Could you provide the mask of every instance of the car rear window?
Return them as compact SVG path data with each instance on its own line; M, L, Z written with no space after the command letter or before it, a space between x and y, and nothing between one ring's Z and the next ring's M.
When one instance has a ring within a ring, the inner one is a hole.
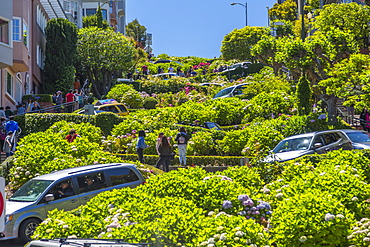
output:
M111 180L112 184L112 186L118 185L126 183L134 182L139 180L139 178L134 171L133 171L129 168L115 168L117 169L112 169L107 171L107 173Z

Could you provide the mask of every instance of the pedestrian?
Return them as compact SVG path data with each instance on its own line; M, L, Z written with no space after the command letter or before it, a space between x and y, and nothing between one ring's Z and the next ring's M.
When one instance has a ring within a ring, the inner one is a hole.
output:
M77 110L78 108L79 110L79 99L80 95L77 89L75 89L73 93L74 93L74 98L73 107L73 111Z
M178 150L179 156L180 166L186 166L186 155L187 145L189 138L189 137L184 127L180 127L179 131L176 136L175 141L177 141L178 146Z
M25 104L23 103L21 103L20 108L19 106L17 114L20 115L25 114L26 108L25 109Z
M13 146L12 144L13 151L15 151L15 149L17 142L16 134L20 131L20 129L17 122L14 120L14 116L10 116L9 118L9 122L8 120L5 125L6 133L12 132L13 133L11 142L12 142Z
M3 151L5 139L7 135L6 136L6 131L5 127L6 119L5 117L1 117L0 120L0 149L2 153Z
M11 110L10 106L6 106L5 109L5 114L8 119L9 117L14 115L14 114Z
M172 154L172 148L166 136L164 135L163 134L161 141L161 142L159 145L158 150L160 157L158 161L157 160L156 168L160 168L160 167L163 163L163 171L168 172Z
M352 124L353 124L354 118L354 112L355 112L354 108L354 104L352 104L346 107L346 108L349 119L349 123Z
M136 149L139 161L139 162L144 163L144 157L143 153L144 149L148 148L149 146L145 144L145 132L144 130L140 130L138 133L139 137L138 137L136 145Z
M71 143L72 142L78 137L79 137L81 136L77 134L75 129L71 129L69 133L66 137L67 141Z
M2 117L7 118L4 110L4 107L0 107L0 119Z
M164 135L164 134L162 131L160 134L159 132L158 138L156 140L156 150L159 157L160 155L160 153L158 149L160 144L161 144L162 138ZM158 162L157 163L158 165ZM157 165L156 166L157 168Z
M38 111L42 108L41 107L37 100L34 100L32 104L32 106L31 111L33 112L40 113L40 111Z
M11 131L9 131L6 136L4 142L3 152L6 153L6 157L12 156L13 154L13 144L12 140L14 140L13 136L13 132Z
M370 130L370 115L368 111L367 112L367 108L364 108L360 114L360 123L363 128L363 130L368 131Z
M61 113L61 108L60 106L63 102L64 101L63 96L61 91L57 91L56 95L55 100L57 106L56 109L56 113Z
M73 106L74 96L73 92L74 91L70 90L69 91L66 95L66 103L67 111L68 113L72 113Z

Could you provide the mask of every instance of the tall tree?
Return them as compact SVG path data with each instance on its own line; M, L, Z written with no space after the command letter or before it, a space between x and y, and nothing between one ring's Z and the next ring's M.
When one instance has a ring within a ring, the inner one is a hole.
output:
M334 28L346 32L353 34L360 43L360 47L367 47L370 45L369 41L370 25L369 27L370 19L370 10L368 6L363 6L356 3L352 3L348 4L333 4L324 6L324 9L320 11L313 25L317 29L324 33L329 32Z
M44 93L49 93L51 94L59 90L65 92L71 88L74 81L75 71L74 63L76 54L77 34L77 30L76 25L62 18L57 18L49 21L45 30L46 36L45 65L43 71L44 75L43 88Z
M272 23L273 22L277 20L293 21L297 19L297 5L295 1L291 0L287 0L280 4L276 3L275 3L271 9L269 9L269 17Z
M297 85L297 89L298 109L298 113L301 115L308 115L310 112L312 108L311 99L312 101L312 93L310 85L310 83L303 75L299 80L298 84Z
M135 63L136 53L133 42L126 38L120 33L116 33L112 30L108 29L101 29L94 27L84 28L79 30L77 52L79 60L89 79L93 94L99 99L109 91L112 85L112 75L120 71L129 69Z
M147 30L145 26L141 25L137 19L136 19L131 22L127 24L126 29L126 36L131 37L136 41L136 47L145 48L146 40L146 32Z
M256 44L264 35L268 35L270 33L270 29L263 27L253 27L247 26L241 29L235 29L224 37L224 39L222 42L221 50L223 58L227 60L237 59L240 60L249 60L253 61L256 59L251 55L251 50L252 46Z

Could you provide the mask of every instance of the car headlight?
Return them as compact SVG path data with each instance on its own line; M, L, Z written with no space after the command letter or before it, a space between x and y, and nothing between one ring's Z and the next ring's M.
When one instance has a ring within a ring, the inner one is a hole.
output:
M5 220L5 224L11 221L13 217L13 215L11 214L7 215L6 214Z

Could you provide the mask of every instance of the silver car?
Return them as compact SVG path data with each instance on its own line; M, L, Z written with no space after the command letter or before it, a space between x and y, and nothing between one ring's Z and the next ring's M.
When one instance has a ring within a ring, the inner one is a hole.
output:
M351 129L343 129L341 130L352 142L353 148L356 149L370 149L370 135L367 131L363 130Z
M72 210L84 204L97 194L104 191L126 187L135 187L145 183L145 179L135 165L124 163L112 163L108 164L98 164L67 169L36 177L27 182L12 195L6 202L6 215L5 230L0 233L0 240L4 240L18 238L24 243L30 241L35 228L47 217L48 212L54 209L65 210Z
M326 131L320 131L297 135L291 136L283 140L272 150L268 156L263 159L263 162L282 162L294 159L305 155L317 153L320 154L325 153L329 151L336 150L340 149L349 150L353 149L352 143L345 134L339 130L328 130Z
M138 244L126 243L122 240L116 240L88 239L56 239L54 240L38 240L32 241L25 246L26 247L55 247L72 246L76 247L80 246L83 247L87 246L94 247L94 246L99 247L149 247L149 244Z

